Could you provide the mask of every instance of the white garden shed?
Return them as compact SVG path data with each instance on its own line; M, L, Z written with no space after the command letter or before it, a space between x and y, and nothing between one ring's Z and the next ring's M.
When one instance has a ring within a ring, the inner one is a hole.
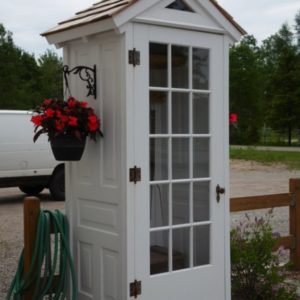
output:
M78 278L78 300L121 300L138 298L144 300L215 300L230 299L229 207L228 196L221 187L228 188L228 83L229 47L246 32L213 0L104 0L82 11L43 34L49 42L63 48L64 64L70 69L80 66L87 66L93 70L89 84L93 85L87 94L86 83L77 76L69 74L69 88L75 98L89 101L101 117L104 136L98 143L89 142L81 162L66 163L67 212L71 226L71 241Z

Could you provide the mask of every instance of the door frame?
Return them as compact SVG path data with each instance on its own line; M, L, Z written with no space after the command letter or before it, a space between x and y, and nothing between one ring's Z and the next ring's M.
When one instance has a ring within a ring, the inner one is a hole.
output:
M135 275L136 279L142 281L143 289L147 292L147 288L144 289L143 281L151 279L148 266L146 269L141 267L145 259L149 261L149 230L150 226L149 218L140 212L149 212L148 196L144 200L142 195L149 195L149 164L148 160L149 154L149 122L145 122L149 117L149 42L156 42L186 45L198 47L202 47L197 45L191 45L191 41L197 36L212 40L216 42L218 46L211 49L217 52L212 56L219 60L214 63L214 68L210 61L212 70L210 80L212 86L211 90L215 98L221 102L213 101L210 107L210 120L211 132L210 153L211 171L213 175L211 177L211 188L210 193L211 203L215 203L215 189L216 183L225 186L228 191L228 150L226 149L228 145L228 117L228 98L225 88L229 88L227 82L228 78L226 68L228 64L224 54L228 53L224 41L224 36L219 35L154 26L141 24L134 24L133 37L133 47L140 51L140 55L141 65L134 68L133 75L133 88L134 92L133 107L133 119L134 141L133 146L134 150L135 164L142 169L142 181L135 185L133 193L134 215L134 249ZM221 265L220 272L224 274L223 281L224 286L223 289L224 299L230 299L230 287L228 288L230 281L230 264L228 263L229 257L228 243L229 231L229 208L227 196L222 196L220 203L213 205L211 212L214 218L219 217L218 222L219 237L213 238L219 240L219 245L223 245L223 249L224 255L216 255L214 251L221 250L217 247L211 247L212 255L212 259L218 259L218 261L213 261L212 264ZM213 223L211 236L216 235L215 229L216 225ZM212 157L212 149L218 149L218 152ZM180 33L180 42L178 37L174 38L171 36ZM218 77L214 81L212 76L216 75L218 70ZM142 296L141 299L149 300ZM205 266L199 268L205 269Z

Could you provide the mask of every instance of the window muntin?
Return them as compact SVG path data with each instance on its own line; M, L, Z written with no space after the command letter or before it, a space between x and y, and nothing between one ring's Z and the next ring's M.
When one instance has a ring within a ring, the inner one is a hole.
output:
M211 138L210 127L210 113L209 50L207 49L168 44L150 43L150 84L149 88L150 102L150 110L149 114L150 126L149 138L150 144L150 251L150 274L152 275L201 266L210 263L210 230L211 226L210 213L210 142Z

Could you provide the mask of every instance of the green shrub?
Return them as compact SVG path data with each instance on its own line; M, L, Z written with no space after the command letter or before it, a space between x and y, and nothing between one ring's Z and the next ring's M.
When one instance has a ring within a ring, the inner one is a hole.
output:
M232 300L292 300L296 299L295 288L285 283L285 277L284 270L279 267L278 255L280 255L280 251L274 254L273 249L278 239L278 235L273 234L270 222L273 213L270 211L265 218L250 218L247 214L245 223L241 223L236 228L231 231L231 272L232 294Z

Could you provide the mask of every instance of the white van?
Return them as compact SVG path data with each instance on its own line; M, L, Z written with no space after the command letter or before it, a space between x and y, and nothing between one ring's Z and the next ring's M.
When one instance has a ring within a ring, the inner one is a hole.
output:
M65 191L64 172L64 164L57 162L54 158L46 135L41 135L35 144L33 141L34 131L34 126L31 120L32 113L27 111L14 111L0 110L0 187L11 187L18 186L21 191L29 195L37 195L45 188L49 188L52 196L54 200L63 200Z

